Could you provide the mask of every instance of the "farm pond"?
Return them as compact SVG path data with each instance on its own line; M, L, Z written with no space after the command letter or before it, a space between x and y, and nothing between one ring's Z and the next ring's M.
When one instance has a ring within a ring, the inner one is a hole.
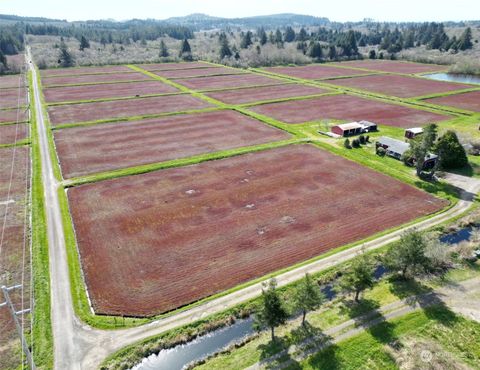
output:
M190 364L218 353L230 346L241 341L251 335L255 332L253 317L246 319L238 320L233 324L229 326L221 328L199 337L192 341L169 349L162 350L157 354L153 354L145 358L139 363L132 368L132 370L182 370ZM466 227L455 232L445 235L440 238L441 242L449 245L453 245L470 239L473 229L472 227ZM332 284L327 284L321 290L326 300L331 300L336 297L337 292ZM376 280L380 279L388 270L383 266L379 264L373 273Z
M422 76L424 77L435 80L453 82L473 84L480 84L480 76L465 74L440 73L435 73L433 74L429 74Z

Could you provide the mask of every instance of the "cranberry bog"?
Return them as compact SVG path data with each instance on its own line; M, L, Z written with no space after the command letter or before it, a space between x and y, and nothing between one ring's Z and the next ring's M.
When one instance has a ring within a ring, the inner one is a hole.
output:
M162 77L169 78L187 78L203 76L222 75L229 75L247 73L242 70L237 68L217 67L212 67L210 68L201 68L179 69L174 69L170 70L158 71L152 72Z
M446 202L389 177L307 144L284 147L188 166L83 185L69 189L68 196L86 283L94 310L98 314L150 316L171 310L296 263L312 258L332 249L438 211L446 206Z
M53 106L48 107L48 111L51 122L54 126L61 124L112 119L176 112L207 108L213 106L202 100L196 98L190 95L171 95L169 96L163 96L122 100L97 102L67 105Z
M302 100L265 104L248 108L255 112L272 117L280 121L291 124L298 124L323 119L346 120L367 120L385 125L405 128L424 125L428 123L444 121L453 118L449 116L416 109L400 105L391 104L375 100L367 99L355 96L342 94L338 95L325 96Z
M179 63L162 63L146 64L142 64L136 65L144 70L151 71L158 71L177 70L190 69L209 68L213 68L217 66L208 63L202 62L181 62Z
M112 66L92 67L81 67L67 68L49 69L40 71L41 77L62 76L73 76L82 75L97 74L120 73L134 73L134 71L126 66L120 65L116 65Z
M19 106L27 106L27 89L23 88L18 88L0 89L0 109L11 108L16 108Z
M24 75L20 74L16 74L18 75L14 75L0 76L0 89L7 88L17 88L26 86L26 81Z
M349 76L362 75L367 72L359 70L354 69L340 68L336 68L331 66L321 65L308 65L306 66L278 67L274 67L264 68L265 71L271 72L277 74L281 74L297 78L315 80L333 78L338 77Z
M55 142L62 170L64 177L71 177L151 163L164 161L217 151L261 144L273 141L290 139L290 135L278 129L266 125L240 113L232 111L216 111L210 112L151 119L132 122L124 122L66 129L55 131Z
M17 147L15 148L0 148L0 198L0 218L5 224L2 243L2 252L0 256L0 285L10 286L22 282L22 271L24 271L24 308L29 308L30 282L29 256L28 249L25 258L25 270L23 270L23 246L27 241L25 231L26 221L27 201L29 178L29 147ZM1 330L0 341L0 362L3 368L17 368L21 361L18 336L11 316L7 308L3 306L0 310L0 326ZM11 295L15 307L22 308L21 290L14 290ZM29 321L25 317L25 326L29 327ZM13 175L10 189L9 187L11 174Z
M1 110L0 113L0 123L7 123L26 122L28 119L27 109L23 107L18 108L20 109L13 109Z
M245 73L238 75L230 75L218 76L200 77L179 80L176 82L194 90L203 90L226 89L231 88L252 86L281 84L285 83L279 80L259 75Z
M441 97L424 100L427 102L434 104L448 106L475 112L480 112L480 91L469 92Z
M143 82L134 82L114 84L82 85L76 86L54 87L43 89L44 96L47 103L53 103L74 101L129 97L148 95L174 93L180 91L176 88L159 81L145 81Z
M0 125L0 145L9 144L13 144L16 142L22 141L27 138L28 134L28 124L12 124L10 125ZM1 180L6 179L3 181L8 181L9 177L6 177Z
M448 66L437 65L433 64L426 64L402 61L378 60L357 60L353 61L334 63L330 65L336 66L360 68L375 71L376 71L405 74L414 74L436 72L448 70Z
M372 75L370 76L365 76L342 79L329 81L329 83L336 85L369 91L386 95L404 98L427 95L437 93L441 93L471 88L474 86L450 82L439 81L428 79L397 75Z
M133 72L131 73L118 73L96 74L91 74L68 76L58 76L46 77L42 78L42 85L45 87L55 86L70 85L86 84L109 83L122 82L141 81L152 80L149 76L139 72Z
M331 91L321 88L297 84L287 84L283 85L279 85L258 87L245 88L229 90L225 90L207 93L205 95L228 104L239 104L252 103L260 101L271 100L285 98L305 96L320 94L329 92Z

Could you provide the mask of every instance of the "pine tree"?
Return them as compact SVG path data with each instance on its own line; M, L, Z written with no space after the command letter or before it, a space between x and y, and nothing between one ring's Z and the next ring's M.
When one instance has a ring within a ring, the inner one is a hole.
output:
M265 326L270 328L272 341L276 340L274 331L276 327L285 323L288 317L288 314L276 290L276 283L275 279L271 279L267 284L264 283L262 291L262 303L256 315L256 327L260 328Z
M334 45L330 45L329 50L328 58L332 61L337 59L337 54L336 47Z
M187 39L185 38L182 42L179 54L179 57L183 59L183 60L190 61L194 58L192 58L191 48L189 43Z
M162 40L161 39L160 46L159 57L165 58L169 56L169 53L166 45L164 41Z
M309 56L317 61L319 61L322 57L322 48L319 42L313 42L310 46L308 52L308 56Z
M295 308L302 312L302 325L305 326L305 321L307 312L317 309L322 303L323 297L320 291L318 286L308 273L306 273L304 278L299 284L295 292L294 300Z
M79 50L82 51L84 51L85 48L90 48L90 44L88 40L82 35L81 37Z
M4 69L8 69L7 63L7 59L3 52L0 49L0 64L2 64L4 68Z
M472 39L472 32L470 27L467 27L459 39L458 44L458 49L462 50L462 51L473 48Z
M286 29L284 39L285 42L292 42L295 40L296 36L296 34L293 28L289 26Z
M266 44L268 41L267 35L264 29L265 28L260 28L258 32L259 41L262 46Z
M70 67L74 66L75 62L73 55L70 52L66 44L62 41L59 47L59 61L58 59L59 64L63 67Z
M222 39L222 41L220 49L220 59L222 60L227 57L231 57L232 56L232 52L229 45L228 39L226 37Z
M251 31L247 31L244 35L240 43L240 48L245 49L247 49L249 46L253 44Z
M278 28L275 33L275 42L278 48L279 46L279 48L283 47L283 37L281 32Z
M374 278L373 274L374 270L374 266L371 257L366 254L363 251L362 254L355 258L352 263L350 269L342 276L341 284L344 289L348 291L353 291L355 294L355 301L358 302L360 293L366 289L372 287L374 283Z
M303 42L307 40L308 36L306 30L302 27L299 32L297 36L297 40Z

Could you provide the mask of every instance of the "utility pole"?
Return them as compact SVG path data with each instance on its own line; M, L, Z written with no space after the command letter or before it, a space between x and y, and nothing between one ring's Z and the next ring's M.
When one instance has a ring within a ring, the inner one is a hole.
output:
M20 337L24 353L25 353L28 364L31 370L36 370L31 353L28 346L18 319L18 315L21 315L30 312L30 309L26 309L21 311L16 311L10 298L9 293L11 291L22 287L22 285L17 285L9 287L3 286L1 287L6 302L0 303L0 308L6 306L9 308L17 330Z

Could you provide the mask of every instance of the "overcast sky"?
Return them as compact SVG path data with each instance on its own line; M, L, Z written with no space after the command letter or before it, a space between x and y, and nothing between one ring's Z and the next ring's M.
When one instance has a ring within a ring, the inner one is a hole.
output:
M290 13L305 14L326 17L336 21L356 21L365 18L372 18L379 21L424 21L471 20L480 18L480 0L346 0L244 0L240 1L218 0L137 0L132 1L116 0L0 0L0 13L27 16L36 16L72 20L103 19L110 18L120 20L135 18L148 18L163 19L174 16L181 16L193 13L204 13L215 16L226 17L239 17L280 13Z

